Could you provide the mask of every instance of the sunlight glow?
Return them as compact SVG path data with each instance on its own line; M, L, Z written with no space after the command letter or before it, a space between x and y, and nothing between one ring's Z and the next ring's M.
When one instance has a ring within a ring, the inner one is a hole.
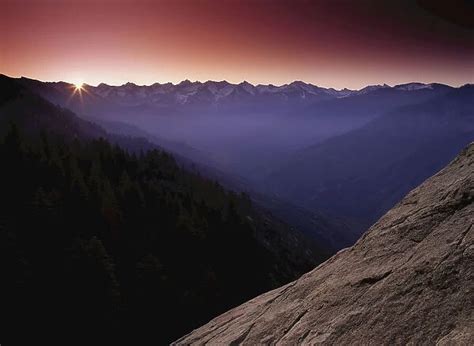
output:
M84 93L89 95L88 90L87 92L86 85L82 82L78 81L71 83L71 94L67 102L69 103L73 98L78 97L81 104L83 104L83 95Z

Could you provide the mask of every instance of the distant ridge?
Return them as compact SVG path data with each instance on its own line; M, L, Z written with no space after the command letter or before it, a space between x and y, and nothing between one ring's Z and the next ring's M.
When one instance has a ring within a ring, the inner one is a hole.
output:
M83 84L85 91L83 96L86 103L95 103L103 101L114 102L122 106L148 105L153 107L157 105L164 106L186 105L204 107L211 105L221 107L248 107L252 108L262 106L268 107L268 102L274 106L283 105L288 106L309 105L316 102L362 95L387 90L400 93L411 92L421 92L425 90L448 90L453 88L447 85L436 83L427 84L415 82L390 86L386 84L367 86L358 90L325 88L301 81L296 81L278 86L260 84L254 85L246 81L236 84L225 81L208 81L204 82L185 80L176 84L170 83L154 83L150 85L140 85L130 82L117 86L101 83L97 86ZM61 99L68 98L75 85L64 82L43 82L32 79L21 77L20 82L30 87L38 87L38 92L48 99L53 99L57 98L59 103Z
M143 88L165 86L179 86L202 85L241 86L247 86L257 88L273 89L273 90L289 88L290 87L296 87L312 89L316 88L320 90L325 90L329 92L344 95L348 93L357 93L366 90L373 89L390 88L402 90L413 90L430 87L434 85L455 88L455 87L446 84L433 82L429 83L415 82L416 81L398 84L391 86L387 83L374 85L369 85L362 87L359 89L351 89L346 87L339 89L332 87L324 87L318 86L312 83L297 80L288 83L276 85L271 83L265 84L260 83L254 84L245 80L237 83L231 83L226 80L216 81L218 80L197 81L193 81L186 79L177 83L167 82L154 82L151 84L137 84L133 82L128 82L118 85L114 85L103 82L100 83L96 86L84 83L84 86L92 88L106 87L110 88L133 87ZM35 81L51 84L70 84L72 87L73 83L65 81L42 81L21 75L20 79Z

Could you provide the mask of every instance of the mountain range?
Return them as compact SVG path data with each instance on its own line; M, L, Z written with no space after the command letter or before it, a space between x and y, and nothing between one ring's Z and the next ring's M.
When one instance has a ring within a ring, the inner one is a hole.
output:
M44 334L52 325L72 333L99 333L117 341L135 334L134 340L154 340L161 343L169 342L221 312L255 295L294 279L328 257L332 250L311 240L298 230L281 221L266 210L253 205L247 195L227 190L214 180L205 177L183 158L175 158L147 139L109 133L101 127L79 117L71 111L53 104L11 78L0 76L0 153L3 161L2 170L0 207L0 271L4 279L0 292L0 304L9 317L7 339L21 343L20 327ZM154 336L157 323L164 327L159 336ZM226 273L232 267L232 276Z
M441 96L422 102L397 108L375 119L369 123L353 131L331 138L326 141L297 152L284 165L267 176L262 183L267 185L271 191L288 200L298 200L300 204L311 209L324 209L329 205L333 213L362 221L367 228L394 205L409 191L444 166L466 145L474 139L474 86L467 85ZM295 175L295 166L298 171Z
M81 95L74 91L74 86L66 83L48 83L22 78L18 82L54 103L72 110L83 118L101 125L108 131L133 136L140 135L168 150L197 164L208 173L212 170L233 188L245 191L287 223L297 222L301 230L335 250L352 244L360 234L414 187L448 162L459 150L473 139L473 93L471 84L458 88L436 83L411 83L393 86L383 85L369 86L360 90L328 89L301 82L278 86L269 85L233 84L226 82L184 82L140 86L130 83L120 86L100 85L96 87L85 85ZM318 224L336 224L340 226L319 229L314 219L322 220ZM322 234L334 234L324 241Z
M275 108L284 105L294 107L298 105L310 104L318 101L343 98L363 95L381 90L388 90L402 92L410 91L418 93L441 90L452 89L452 87L446 85L435 83L426 84L422 83L411 83L396 85L392 87L385 84L368 86L358 90L324 88L300 81L279 86L271 85L253 85L247 82L234 84L224 81L193 82L186 80L177 84L167 83L163 84L157 83L150 85L137 85L131 82L118 86L113 86L102 83L97 86L83 84L85 91L80 102L87 108L89 104L97 106L104 102L110 103L123 108L130 107L145 110L155 107L164 111L171 110L167 107L195 107L199 106L212 109L237 110L262 107L270 101ZM78 106L79 100L71 99L70 93L76 86L63 82L40 82L26 78L21 78L21 83L25 84L37 89L42 95L59 103L63 103L66 96L73 107Z

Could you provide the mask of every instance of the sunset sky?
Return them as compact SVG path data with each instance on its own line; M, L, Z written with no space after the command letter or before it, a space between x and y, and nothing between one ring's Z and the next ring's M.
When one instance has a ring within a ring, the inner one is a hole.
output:
M209 80L248 81L252 83L279 84L300 80L327 87L344 88L359 88L369 84L394 84L413 81L446 83L455 86L474 81L474 33L472 25L473 1L461 0L444 1L450 5L436 6L437 1L412 1L408 0L388 1L357 0L295 1L234 0L118 1L80 1L0 0L0 73L12 76L25 76L47 81L83 82L94 85L103 82L114 85L132 82L139 84L151 84L155 82L178 82L185 79L205 81Z

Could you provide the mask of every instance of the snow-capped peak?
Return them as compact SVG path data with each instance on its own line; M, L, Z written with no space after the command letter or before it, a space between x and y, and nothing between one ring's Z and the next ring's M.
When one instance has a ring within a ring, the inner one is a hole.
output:
M415 82L410 83L402 84L394 86L395 89L400 90L411 91L425 89L433 89L433 85L431 84L427 84Z

